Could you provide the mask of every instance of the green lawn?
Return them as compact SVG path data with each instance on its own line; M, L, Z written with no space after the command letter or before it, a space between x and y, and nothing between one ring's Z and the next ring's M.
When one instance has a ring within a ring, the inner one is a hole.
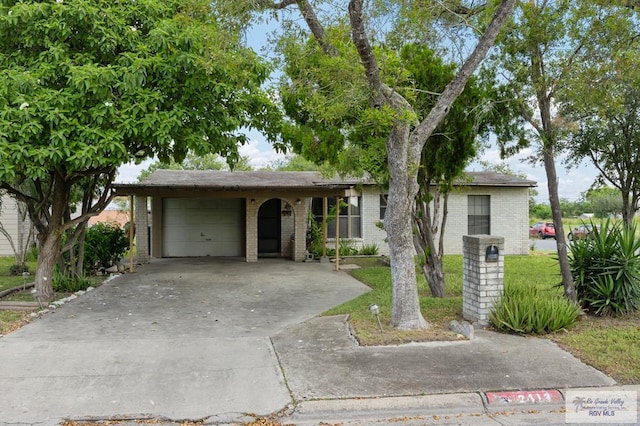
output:
M371 287L373 291L324 313L328 315L348 314L360 344L367 345L398 343L410 341L441 340L451 340L459 337L448 330L450 321L462 319L462 256L445 256L444 263L446 278L446 298L440 299L432 298L423 277L419 274L419 284L420 303L424 317L432 326L430 330L417 332L397 332L390 327L391 304L391 281L389 268L368 260L366 264L354 259L362 267L352 272L353 276ZM553 340L587 363L610 375L621 384L640 383L640 332L640 315L636 313L622 318L603 318L586 316L569 330L542 336ZM505 256L505 285L535 286L551 297L562 295L559 268L554 254L537 253L527 256ZM381 334L377 321L368 308L374 303L380 307L380 319L384 328Z
M18 286L23 284L24 280L22 275L12 276L10 274L10 270L11 266L15 264L15 259L12 257L0 257L0 291L10 288ZM32 262L27 262L27 265L31 274L28 278L26 282L33 282L33 276L35 275L36 265L36 261Z

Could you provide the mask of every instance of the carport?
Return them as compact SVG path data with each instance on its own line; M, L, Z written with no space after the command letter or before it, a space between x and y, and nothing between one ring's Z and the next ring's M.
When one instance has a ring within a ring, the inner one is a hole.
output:
M139 183L121 183L115 185L117 196L131 196L132 215L135 219L137 262L145 263L151 258L182 257L244 257L247 262L255 262L260 257L272 257L289 258L295 261L303 261L306 257L307 221L311 198L345 197L351 195L357 182L337 179L325 179L317 172L282 172L260 171L244 172L212 171L157 170Z

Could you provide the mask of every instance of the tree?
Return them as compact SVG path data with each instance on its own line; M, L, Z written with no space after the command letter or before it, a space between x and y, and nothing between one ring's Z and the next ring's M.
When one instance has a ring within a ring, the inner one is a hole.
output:
M569 89L564 92L562 108L563 116L576 127L567 143L571 162L578 163L588 159L599 173L596 181L601 185L609 184L618 189L621 197L621 212L626 227L631 227L640 201L640 108L640 62L639 58L640 46L636 36L637 18L635 12L626 8L610 6L599 9L587 9L583 13L597 16L594 20L593 36L587 50L588 66L579 67L572 74Z
M386 2L372 4L372 9L365 11L363 0L351 0L348 4L347 16L339 16L335 9L322 15L317 12L323 10L320 4L317 9L307 0L288 0L278 3L264 0L255 3L268 10L281 9L296 5L313 38L313 43L306 43L301 47L309 56L290 55L285 67L290 85L288 100L283 94L283 102L289 111L298 109L296 116L306 121L305 126L289 134L301 137L307 153L335 155L345 144L348 130L367 132L374 137L384 137L386 152L378 161L386 160L390 179L385 222L390 250L392 284L392 325L400 329L428 328L420 310L416 280L411 216L418 188L418 171L424 146L436 128L440 124L493 43L503 23L508 17L515 4L515 0L504 0L495 8L483 8L492 17L474 50L442 92L437 102L426 116L419 117L407 98L395 84L405 76L384 74L388 60L393 62L393 56L384 55L385 47L381 41L383 33L374 33L370 25L377 19L387 23L387 32L391 48L426 35L433 20L424 19L429 15L433 17L433 11L422 3ZM338 102L316 104L325 87L331 87L342 96ZM343 127L330 126L322 119L331 116L336 120L343 115ZM362 106L364 100L367 105L357 114L352 114L345 105ZM292 34L285 48L298 47ZM320 18L335 18L332 26L324 25ZM366 129L358 124L362 122L373 123L374 127ZM388 125L389 131L384 135L377 132ZM405 34L404 43L397 42ZM294 36L300 38L295 27Z
M503 156L508 156L533 143L537 147L534 161L541 161L544 165L548 185L549 201L556 230L557 250L565 296L573 302L577 302L573 279L568 259L567 244L562 222L555 157L562 149L562 144L567 128L556 114L554 103L565 83L571 69L577 65L584 46L592 33L576 31L571 23L576 11L574 2L567 0L531 0L520 3L512 23L506 28L505 35L498 44L500 50L497 56L505 78L509 79L520 105L519 111L531 129L527 138L521 138L514 145L508 140L499 140ZM580 38L571 37L575 34L581 34Z
M486 72L479 77L470 79L464 90L452 105L449 112L427 141L423 150L418 177L419 188L413 214L414 232L414 245L419 257L421 266L432 295L438 297L445 297L445 281L442 259L444 252L444 239L448 210L448 198L456 180L464 180L463 171L476 154L482 137L487 137L490 131L511 134L515 129L511 126L514 116L507 100L500 99L501 91L492 75ZM439 94L455 74L456 64L445 64L432 50L420 45L411 44L402 47L401 60L411 77L416 94L412 103L419 116L425 116L436 103Z
M275 161L266 167L267 170L282 171L320 171L323 167L312 161L305 159L302 155L294 154L295 155L288 156L284 159Z
M621 193L620 189L603 186L603 187L589 189L584 196L589 202L596 217L603 219L612 216L616 217L620 214L623 208Z
M229 158L237 158L237 146L246 140L236 129L254 127L273 138L278 131L279 112L273 107L270 99L260 88L269 71L255 53L240 46L238 34L220 27L212 15L208 2L199 0L143 0L115 3L102 0L65 0L56 2L4 1L0 10L0 187L25 204L37 232L40 250L36 275L36 289L42 298L51 298L54 265L61 251L61 237L65 232L101 211L113 197L111 184L119 165L155 156L167 163L171 157L180 163L190 149L198 156L214 152ZM68 210L74 190L90 202L83 207L78 217L71 219Z
M160 169L181 170L231 170L248 171L252 170L248 157L242 156L234 163L230 165L222 158L218 154L212 153L199 156L189 152L182 162L177 162L172 158L167 164L160 161L153 162L146 169L142 170L138 178L139 182L144 179L156 170Z

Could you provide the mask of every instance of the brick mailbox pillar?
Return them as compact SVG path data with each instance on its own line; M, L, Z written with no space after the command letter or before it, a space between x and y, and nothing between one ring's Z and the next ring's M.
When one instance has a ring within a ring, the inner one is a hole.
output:
M472 236L463 236L463 317L475 325L482 327L489 325L489 314L495 303L501 299L504 289L503 279L504 275L504 237L481 235Z

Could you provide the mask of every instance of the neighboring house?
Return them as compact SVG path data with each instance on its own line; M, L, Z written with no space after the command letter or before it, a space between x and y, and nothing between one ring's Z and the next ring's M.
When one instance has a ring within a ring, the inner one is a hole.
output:
M105 223L124 229L125 224L129 223L129 212L127 211L111 209L106 209L108 210L103 210L99 215L93 216L89 219L88 225L92 226L98 223Z
M24 248L27 242L30 230L30 221L27 215L21 215L19 211L17 201L8 195L3 194L0 201L1 205L0 212L0 223L6 232L11 238L16 249ZM0 233L0 256L14 256L14 252L8 239L4 233Z
M386 206L379 187L351 179L326 179L316 172L274 172L262 171L246 172L157 170L140 183L116 184L117 195L134 195L138 261L147 261L149 257L189 257L212 256L244 257L249 263L261 257L287 257L299 262L306 258L307 223L312 214L317 221L322 218L325 197L329 209L340 196L349 206L341 209L339 225L341 238L349 239L353 245L378 244L380 254L388 254L389 250L385 241L386 233L381 227ZM462 235L486 233L505 237L505 254L528 254L528 189L536 183L490 172L470 173L471 181L459 184L449 198L449 213L445 235L445 253L462 253ZM335 222L328 225L328 239L331 244L335 233ZM151 214L147 215L147 201L151 198Z

